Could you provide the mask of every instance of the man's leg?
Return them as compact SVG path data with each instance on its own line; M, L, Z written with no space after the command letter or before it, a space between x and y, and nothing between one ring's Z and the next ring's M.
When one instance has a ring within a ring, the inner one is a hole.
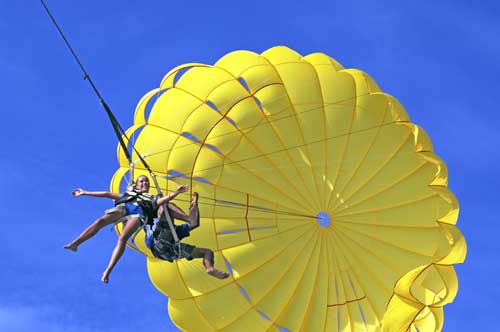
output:
M169 208L172 212L175 219L183 220L189 224L189 229L191 230L199 227L200 223L200 216L198 204L198 199L199 195L195 192L189 208L189 216L179 207L173 203L169 203Z
M229 273L219 270L214 267L214 254L212 250L204 248L199 248L195 247L190 255L194 258L202 258L205 269L208 274L219 279L224 279L230 277Z

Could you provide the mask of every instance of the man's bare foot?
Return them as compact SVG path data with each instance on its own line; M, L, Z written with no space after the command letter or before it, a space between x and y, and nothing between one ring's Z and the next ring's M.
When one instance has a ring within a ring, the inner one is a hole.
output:
M216 268L209 268L206 270L208 274L219 279L225 279L229 277L230 275L229 273L215 269Z
M75 252L77 251L77 245L70 243L68 245L67 243L64 247L64 249L67 249L72 251Z
M190 206L191 207L198 203L199 194L197 192L193 192L192 197L191 203Z
M104 272L101 278L101 280L102 282L107 284L109 281L109 274L108 274L105 272Z

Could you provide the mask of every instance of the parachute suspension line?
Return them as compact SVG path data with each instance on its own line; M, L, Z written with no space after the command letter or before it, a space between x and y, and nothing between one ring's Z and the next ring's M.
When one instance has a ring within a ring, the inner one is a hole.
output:
M130 141L125 132L114 115L97 88L72 47L62 31L54 17L51 13L49 9L43 0L41 2L51 20L57 29L60 35L64 41L67 47L78 64L84 74L84 79L88 81L99 100L109 118L111 124L121 146L124 153L130 164L130 166L134 164L123 137L129 142ZM150 173L152 172L149 166L145 161L139 152L132 146L133 149L137 154L140 160L144 166Z
M67 39L64 34L62 30L59 26L57 22L47 6L43 0L41 2L48 15L64 41L65 44L78 64L84 75L84 80L88 81L99 100L101 104L105 110L111 122L114 131L117 136L121 146L128 160L131 161L131 158L125 143L122 138L125 133L119 124L117 120L106 103L86 70Z
M356 99L356 98L370 95L370 93L365 93L360 95L339 100L339 101L328 103L323 104L319 106L306 109L297 113L274 118L269 120L269 123L275 123L279 121L297 117L297 116L316 111L321 109L326 106L336 105ZM152 156L169 152L174 150L179 149L190 146L200 144L197 142L192 142L177 146L174 148L163 149L156 152L150 153L149 156ZM243 131L256 128L268 124L267 121L259 124L240 128ZM211 139L224 137L238 132L238 130L234 130L227 133L216 135L211 137ZM180 133L164 128L163 129L171 133L176 134ZM323 140L328 140L332 138L327 138ZM345 136L346 135L341 135L337 137ZM372 129L371 127L367 129Z
M244 204L231 201L227 200L222 200L207 196L200 195L199 198L202 198L208 201L212 201L215 203L207 203L199 201L198 205L204 205L214 207L222 207L230 209L242 210L249 211L256 211L264 213L270 213L278 215L282 215L313 219L316 220L317 216L276 209L256 205L252 205L248 203ZM177 182L173 176L165 177L161 176L159 177L166 178L172 181ZM177 201L185 202L189 203L189 201L178 197ZM248 193L240 192L239 193L245 194L246 198L250 196Z
M51 12L43 0L41 2L48 15L58 31L72 55L84 74L84 79L88 81L107 114L119 142L131 168L131 179L128 183L133 183L133 167L134 163L128 150L127 145L122 138L125 138L129 143L130 141L128 137L109 107L103 98L78 57L65 36ZM160 196L162 195L156 176L139 152L136 149L134 145L132 148L137 154L140 160L144 166L151 175L158 193ZM174 228L170 217L166 210L166 206L164 206L164 214L166 217L171 231L177 245L179 245L179 240Z
M309 145L331 140L351 135L356 134L383 127L398 123L397 121L393 121L395 122L390 122L372 126L342 134L317 140L277 150L251 157L230 161L221 165L212 166L198 170L201 171L205 171L215 169L240 162L252 160L266 156L295 149Z

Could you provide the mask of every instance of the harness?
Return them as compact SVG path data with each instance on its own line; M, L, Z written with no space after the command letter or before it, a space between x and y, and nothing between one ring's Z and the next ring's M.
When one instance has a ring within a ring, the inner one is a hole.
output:
M134 189L126 192L119 198L115 202L115 207L121 204L134 203L138 205L142 210L146 219L146 225L153 225L153 220L156 216L153 200L155 199L155 195L150 194L141 192Z
M154 220L157 216L155 207L155 200L159 196L141 192L135 189L127 191L119 198L114 202L116 206L123 204L137 204L142 209L146 221L132 234L131 239L133 241L142 228L146 234L145 238L146 246L151 249L153 238L159 235L160 231L160 227L156 227ZM165 218L174 242L174 246L178 254L178 258L179 260L182 254L181 247L177 234L173 225L173 216L171 211L166 203L164 207L163 217ZM120 222L124 219L122 219L116 222Z

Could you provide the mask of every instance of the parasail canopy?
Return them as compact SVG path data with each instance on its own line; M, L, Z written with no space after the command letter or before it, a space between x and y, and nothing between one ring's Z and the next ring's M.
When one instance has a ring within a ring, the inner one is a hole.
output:
M173 191L180 183L191 185L191 190L200 193L201 226L185 242L214 250L217 268L229 271L232 277L221 281L207 276L200 261L181 260L171 263L155 259L138 236L135 244L147 257L148 272L154 285L169 298L169 313L173 322L184 331L360 331L409 332L440 331L443 324L443 306L454 299L458 284L453 265L464 261L466 250L465 240L455 225L458 215L458 202L447 186L447 167L433 152L431 141L423 129L411 123L404 109L396 99L382 91L366 73L355 69L344 69L337 61L320 52L303 57L287 47L274 47L260 54L244 51L230 52L212 66L196 63L179 66L168 73L158 88L146 94L138 104L133 125L126 133L135 137L135 146L158 176L163 191ZM111 183L112 190L120 191L121 180L127 176L128 162L120 145L118 155L120 166ZM181 205L187 206L189 198L178 197ZM136 165L136 175L148 173Z

